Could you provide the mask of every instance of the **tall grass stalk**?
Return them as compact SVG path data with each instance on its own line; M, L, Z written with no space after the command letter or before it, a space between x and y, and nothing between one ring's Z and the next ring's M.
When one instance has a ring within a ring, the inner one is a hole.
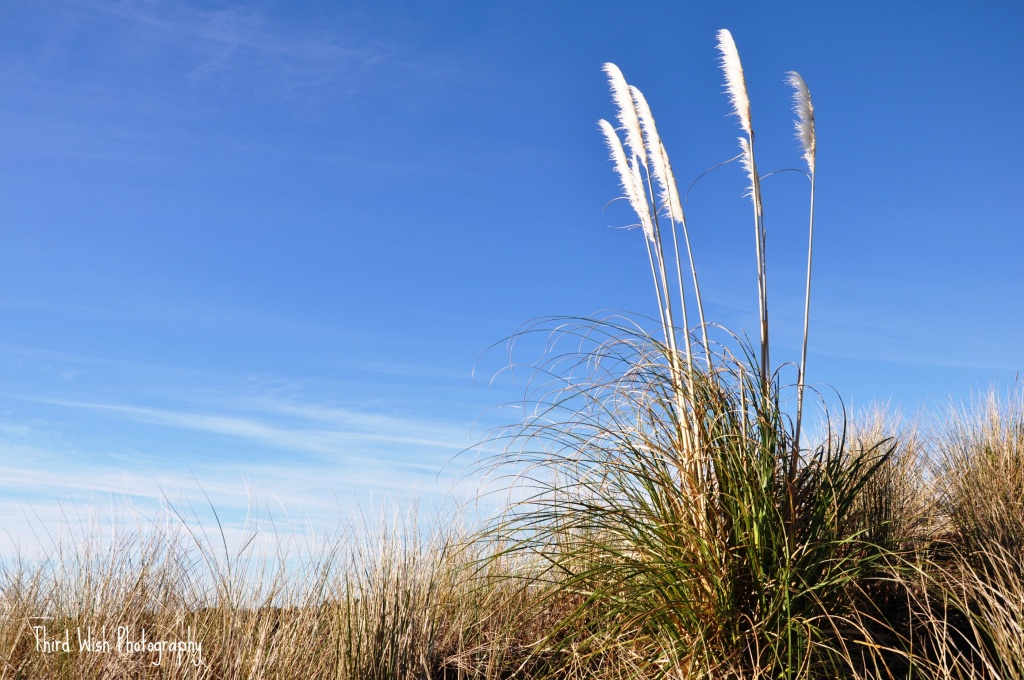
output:
M753 203L757 267L760 332L760 362L759 373L762 379L762 390L767 398L771 373L770 366L766 260L765 245L766 238L760 180L754 155L754 133L751 116L750 103L740 57L731 33L726 28L718 31L718 47L721 57L721 66L725 76L727 91L735 114L746 137L739 139L741 151L740 160L747 173L750 184L748 191Z
M797 409L789 483L790 489L790 522L794 521L795 513L793 491L800 454L800 444L803 414L807 349L809 330L809 322L813 245L816 142L813 105L809 91L804 80L796 71L788 73L788 81L794 89L794 109L797 115L796 128L797 137L801 144L804 159L807 164L811 186L810 193L808 249L803 334L800 363L798 368Z
M803 151L803 157L807 165L810 185L809 227L803 336L798 377L798 394L795 436L794 457L799 455L806 377L807 353L809 330L813 248L816 150L816 135L813 104L809 90L804 80L799 73L793 71L788 74L788 81L794 90L794 110L797 115L796 134Z
M694 372L693 354L682 274L681 256L676 230L677 221L683 220L682 208L668 158L649 107L642 93L635 86L630 88L617 65L609 63L604 66L618 111L618 119L624 132L627 146L632 154L632 163L627 165L620 140L610 124L603 120L599 122L610 148L622 185L629 186L627 196L644 229L649 260L651 267L668 354L678 417L674 424L679 430L679 446L675 454L680 461L681 480L690 490L691 497L696 504L704 503L700 485L702 462L699 458L700 435L692 408L694 394L685 392L692 383L686 376ZM683 326L684 353L681 358L678 350L677 333L661 226L661 215L666 215L672 232L676 275ZM660 190L660 200L654 188L656 182ZM697 303L703 316L702 303Z

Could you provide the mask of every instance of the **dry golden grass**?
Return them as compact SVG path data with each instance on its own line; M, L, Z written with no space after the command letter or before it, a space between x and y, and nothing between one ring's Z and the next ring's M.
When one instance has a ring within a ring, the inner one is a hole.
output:
M7 678L436 678L443 677L488 678L521 662L532 624L515 616L533 594L531 583L507 577L515 570L511 559L487 554L497 546L481 544L462 530L456 516L439 517L435 526L423 529L409 514L374 527L351 527L314 545L297 544L288 537L264 540L258 535L236 554L226 556L218 535L208 542L197 526L186 531L167 524L114 532L113 538L87 526L52 547L43 560L8 559L0 572L0 677ZM129 649L125 643L186 643L184 653L167 646L163 652ZM89 652L81 644L92 637L97 651Z

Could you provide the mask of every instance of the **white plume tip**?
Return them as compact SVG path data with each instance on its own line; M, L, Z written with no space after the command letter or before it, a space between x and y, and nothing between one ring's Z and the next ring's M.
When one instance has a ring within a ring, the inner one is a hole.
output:
M603 69L608 77L613 99L618 109L618 122L625 135L626 146L629 153L637 155L643 163L647 161L639 120L628 85L620 69L614 63L604 63Z
M644 230L645 235L649 240L654 241L653 226L643 185L636 162L631 165L628 161L620 139L612 125L607 121L603 119L598 122L607 142L613 163L625 196L636 213Z
M750 107L741 61L732 34L726 29L721 29L718 33L718 49L721 55L720 64L725 76L727 91L735 114L739 119L741 127L748 135L752 134Z
M797 116L795 123L796 135L801 144L803 151L803 156L812 175L815 171L816 139L813 103L806 83L799 73L792 71L787 74L787 82L794 90L793 96L794 112Z

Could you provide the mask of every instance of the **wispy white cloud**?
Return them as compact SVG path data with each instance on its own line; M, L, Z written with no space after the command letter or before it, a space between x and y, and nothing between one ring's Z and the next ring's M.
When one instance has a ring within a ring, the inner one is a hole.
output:
M321 454L336 454L361 443L386 444L446 449L456 452L466 447L467 435L455 429L426 422L420 422L378 415L356 413L346 409L281 404L278 408L279 413L323 422L330 420L336 423L334 428L282 427L257 418L223 414L204 414L171 409L52 399L31 399L38 402L65 407L111 413L130 420L173 428L243 438L270 447Z

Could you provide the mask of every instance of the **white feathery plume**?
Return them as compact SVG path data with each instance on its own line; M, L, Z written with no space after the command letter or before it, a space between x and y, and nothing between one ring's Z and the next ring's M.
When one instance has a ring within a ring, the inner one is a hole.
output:
M677 223L682 223L684 219L682 208L667 154L661 141L649 106L643 94L635 86L629 86L644 136L646 148L653 174L659 186L662 206L667 208L670 218Z
M686 249L693 281L701 330L705 351L705 358L710 372L711 366L708 338L702 299L685 217L676 182L664 146L660 145L661 152L664 156L669 206L672 219L681 225ZM677 274L681 285L682 277L678 244L676 245Z
M796 71L792 71L787 74L787 82L794 90L793 98L794 104L794 111L798 118L795 124L797 138L800 142L804 152L803 157L807 163L811 174L815 173L816 140L814 114L814 109L808 88L803 78Z
M626 146L632 154L637 155L642 163L646 163L647 159L639 121L629 87L620 69L614 63L604 63L603 71L607 74L614 102L618 108L618 120L626 138Z
M627 159L621 142L613 127L608 121L601 119L599 124L606 139L614 165L626 197L641 221L641 225L648 240L653 241L654 235L653 228L642 183L638 177L639 169L635 164L631 167Z
M721 66L725 75L728 95L733 106L735 115L739 118L741 127L748 135L752 134L750 107L741 61L732 34L726 29L721 29L718 33L718 49L721 54Z

